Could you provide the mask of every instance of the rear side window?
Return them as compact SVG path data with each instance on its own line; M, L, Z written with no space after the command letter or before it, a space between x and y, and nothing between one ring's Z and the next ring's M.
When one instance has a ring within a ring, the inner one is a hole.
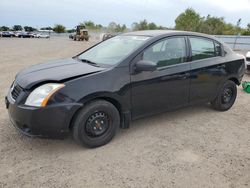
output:
M197 60L209 58L222 55L221 54L221 48L219 44L217 42L216 44L211 40L203 38L197 37L190 37L189 39L191 44L192 56L192 61Z

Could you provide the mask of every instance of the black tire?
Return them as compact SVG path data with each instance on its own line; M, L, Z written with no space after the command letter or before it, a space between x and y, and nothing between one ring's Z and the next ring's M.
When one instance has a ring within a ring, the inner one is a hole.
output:
M107 101L103 100L97 100L92 102L91 102L78 112L73 124L73 138L79 143L85 146L92 148L104 145L108 143L114 136L120 124L120 116L118 111L115 106ZM99 119L104 117L105 131L104 128L99 130L100 127L102 127L103 121L99 122L99 123L99 125L97 121L101 120ZM94 132L97 131L104 131L102 134L98 135ZM93 130L95 129L97 125L99 126L98 130Z
M237 89L236 85L233 81L229 80L227 80L223 85L221 89L219 91L215 100L211 102L213 108L219 111L226 111L230 109L233 105L236 99L237 93Z

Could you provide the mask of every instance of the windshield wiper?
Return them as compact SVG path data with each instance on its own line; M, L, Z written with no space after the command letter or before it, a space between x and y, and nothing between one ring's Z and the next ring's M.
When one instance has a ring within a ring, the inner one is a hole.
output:
M87 59L78 59L81 61L94 66L99 67L101 66L99 65L98 64Z

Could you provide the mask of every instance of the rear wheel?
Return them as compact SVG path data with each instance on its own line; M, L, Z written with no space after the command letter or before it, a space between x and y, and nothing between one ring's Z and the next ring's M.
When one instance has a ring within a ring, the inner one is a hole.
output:
M217 96L214 101L211 102L212 105L214 109L221 111L225 111L230 109L233 105L235 101L237 94L237 89L236 85L233 81L229 80L225 82L220 90L217 95Z
M77 115L73 125L73 136L75 140L79 143L84 145L88 147L96 147L101 146L106 144L113 138L120 123L120 116L118 111L114 105L104 100L97 100L99 101L94 101L86 105Z

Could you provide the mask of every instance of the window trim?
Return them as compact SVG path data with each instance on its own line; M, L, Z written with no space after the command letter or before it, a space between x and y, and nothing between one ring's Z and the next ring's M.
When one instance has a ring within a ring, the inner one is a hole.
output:
M216 54L216 45L217 43L220 47L220 55L218 56L215 57L223 57L224 55L223 50L224 52L223 47L224 46L220 43L214 40L213 39L215 51Z

